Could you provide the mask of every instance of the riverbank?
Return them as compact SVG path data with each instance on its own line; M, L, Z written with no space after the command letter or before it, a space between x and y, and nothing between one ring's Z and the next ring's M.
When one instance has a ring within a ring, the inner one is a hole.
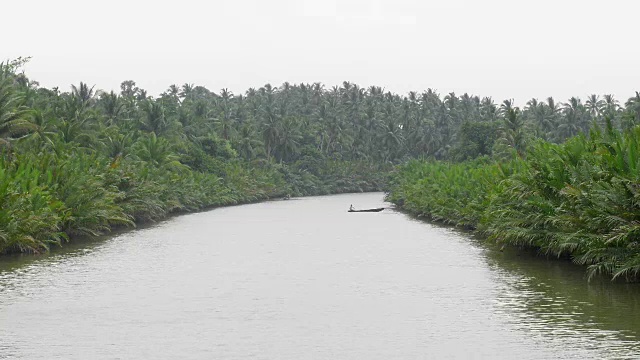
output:
M537 249L544 255L565 258L585 266L589 277L599 274L635 282L640 272L640 248L638 239L640 218L639 193L636 185L640 180L639 145L640 129L636 128L623 134L611 129L605 132L594 131L590 137L577 137L559 145L540 141L533 146L526 159L516 158L508 162L497 162L487 159L458 163L411 161L398 169L390 183L388 200L410 213L432 220L471 229L493 242Z
M124 160L114 165L106 158L85 155L78 151L71 151L65 156L17 156L10 161L4 160L0 169L0 254L25 253L40 253L78 238L99 236L115 229L132 228L139 224L157 222L170 216L209 209L222 206L249 203L277 198L335 193L371 191L381 189L385 174L380 167L354 162L327 162L317 167L323 170L322 177L306 172L300 173L296 167L269 163L258 166L229 161L221 164L215 173L203 173L183 167L150 168L149 164Z

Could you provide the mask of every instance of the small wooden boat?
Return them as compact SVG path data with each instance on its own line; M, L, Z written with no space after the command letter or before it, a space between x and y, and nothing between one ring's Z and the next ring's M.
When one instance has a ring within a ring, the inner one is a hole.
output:
M348 212L379 212L385 209L383 208L374 208L372 209L362 209L364 210L349 209Z

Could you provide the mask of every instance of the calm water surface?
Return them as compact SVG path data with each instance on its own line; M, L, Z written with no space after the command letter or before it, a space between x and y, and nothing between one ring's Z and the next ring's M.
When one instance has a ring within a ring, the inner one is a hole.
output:
M389 209L379 213L346 213L350 204L360 208L385 206L381 192L307 198L231 207L178 217L151 227L72 247L41 257L0 258L0 359L468 359L640 359L640 287L598 280L587 283L581 268L563 262L542 260L525 253L496 251L457 231L430 225Z

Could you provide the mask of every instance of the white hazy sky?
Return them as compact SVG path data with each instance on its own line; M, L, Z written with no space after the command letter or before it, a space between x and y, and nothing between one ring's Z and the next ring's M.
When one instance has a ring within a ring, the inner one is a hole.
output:
M611 93L624 101L640 88L640 40L638 36L640 0L593 1L589 0L460 0L456 1L404 0L240 0L233 1L60 0L13 0L2 4L0 60L32 55L26 74L47 87L59 86L63 91L82 81L104 90L119 89L120 82L130 79L155 96L174 84L193 83L217 91L226 87L237 93L269 83L279 85L286 80L292 83L320 81L329 87L347 80L363 86L377 85L400 94L433 88L444 94L451 91L492 97L497 101L513 97L519 105L532 97L545 98L550 95L563 102L571 96Z

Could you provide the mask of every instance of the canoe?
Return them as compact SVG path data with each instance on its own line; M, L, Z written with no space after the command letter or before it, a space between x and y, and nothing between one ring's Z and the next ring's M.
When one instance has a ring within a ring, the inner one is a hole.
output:
M379 212L385 209L383 208L375 208L373 209L367 209L359 210L349 209L348 212Z

